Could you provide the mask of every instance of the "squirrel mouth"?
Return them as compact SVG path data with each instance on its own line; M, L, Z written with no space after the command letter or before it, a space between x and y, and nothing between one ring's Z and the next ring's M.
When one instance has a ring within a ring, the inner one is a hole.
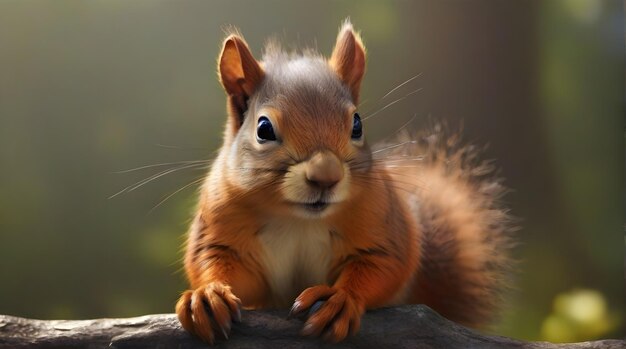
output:
M313 203L300 204L304 207L304 208L310 211L316 212L320 212L322 211L329 206L329 203L324 201L319 200Z

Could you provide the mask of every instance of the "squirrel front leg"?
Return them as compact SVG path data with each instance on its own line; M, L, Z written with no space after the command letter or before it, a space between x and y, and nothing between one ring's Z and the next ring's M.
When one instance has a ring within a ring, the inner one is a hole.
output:
M212 345L217 336L228 338L232 321L241 321L241 306L253 306L262 302L267 288L259 275L242 263L239 252L222 242L211 241L211 233L207 227L201 224L194 224L191 229L186 256L186 267L192 289L182 293L176 305L176 312L183 328Z
M241 311L240 313L241 301L232 292L232 288L225 283L217 281L214 281L193 290L188 290L183 293L176 304L176 312L180 322L184 329L193 334L199 337L210 344L214 343L217 333L227 339L231 326L231 321L241 321Z
M409 271L406 263L380 250L363 252L344 267L336 282L332 286L322 285L311 287L305 290L297 297L291 310L290 316L298 316L304 314L318 302L324 301L319 309L309 316L302 330L302 334L306 336L322 336L326 341L339 342L349 335L354 335L360 327L360 319L366 309L373 308L387 304L402 290L409 277Z

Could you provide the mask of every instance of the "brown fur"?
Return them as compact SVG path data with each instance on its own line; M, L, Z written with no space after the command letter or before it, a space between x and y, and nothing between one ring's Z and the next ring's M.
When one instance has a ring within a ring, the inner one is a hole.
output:
M250 308L286 307L297 293L292 309L294 315L303 314L318 300L326 303L307 320L302 333L338 341L358 330L361 316L366 309L393 304L424 302L451 319L470 325L479 325L488 321L494 310L503 272L508 264L507 213L496 204L502 190L498 182L489 178L490 168L475 161L475 153L456 144L439 132L398 140L403 146L376 146L373 151L362 138L350 138L360 85L365 69L365 48L349 23L345 23L339 33L333 53L329 61L316 54L286 54L274 45L268 48L262 61L256 62L242 38L236 35L227 37L218 65L220 79L228 95L228 119L222 148L202 187L197 214L189 232L184 265L192 288L182 295L176 308L181 323L189 331L212 343L218 333L227 336L231 321L237 319L239 306ZM273 124L276 141L258 141L255 129L262 116ZM325 206L320 212L310 209L317 202ZM321 269L323 280L310 281ZM295 257L284 262L276 253Z
M505 190L489 162L478 160L479 152L474 146L464 146L456 134L449 132L443 125L436 125L430 130L414 135L404 132L392 144L404 144L387 150L390 144L380 144L375 148L384 150L377 153L384 163L396 168L390 171L406 199L416 203L411 209L412 214L416 217L422 231L421 248L422 252L421 269L417 274L409 300L410 303L425 303L449 319L473 327L483 327L492 320L498 308L502 291L506 289L512 263L508 251L514 246L510 233L515 230L510 217L500 201ZM418 160L419 165L409 165Z

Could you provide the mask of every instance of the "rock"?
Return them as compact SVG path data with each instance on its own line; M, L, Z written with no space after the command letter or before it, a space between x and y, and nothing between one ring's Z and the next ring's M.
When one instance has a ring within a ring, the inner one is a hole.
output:
M363 319L361 330L356 336L338 344L329 344L316 339L304 338L298 335L302 322L296 319L287 320L287 311L244 311L242 322L234 324L229 340L216 342L215 348L317 348L321 347L336 348L448 348L576 348L626 348L626 340L605 340L573 344L554 344L542 342L525 342L498 336L488 336L453 323L443 318L426 306L412 305L368 311ZM0 348L188 348L207 348L206 344L186 333L180 326L175 314L158 314L132 318L81 320L36 320L0 315Z

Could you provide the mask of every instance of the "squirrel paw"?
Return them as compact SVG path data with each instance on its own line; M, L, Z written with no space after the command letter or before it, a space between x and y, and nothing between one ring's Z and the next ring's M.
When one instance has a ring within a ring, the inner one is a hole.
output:
M241 302L232 292L230 287L218 282L214 282L194 290L188 290L183 293L179 299L176 306L176 312L183 328L189 332L199 337L210 344L214 344L216 336L216 334L226 339L228 339L232 321L241 321Z
M298 296L291 309L289 317L298 317L307 313L310 313L301 332L303 336L320 336L324 339L333 342L338 342L350 335L354 335L358 330L360 326L360 320L365 308L360 306L356 300L344 290L323 285L319 285L305 290ZM319 308L316 310L312 308Z

